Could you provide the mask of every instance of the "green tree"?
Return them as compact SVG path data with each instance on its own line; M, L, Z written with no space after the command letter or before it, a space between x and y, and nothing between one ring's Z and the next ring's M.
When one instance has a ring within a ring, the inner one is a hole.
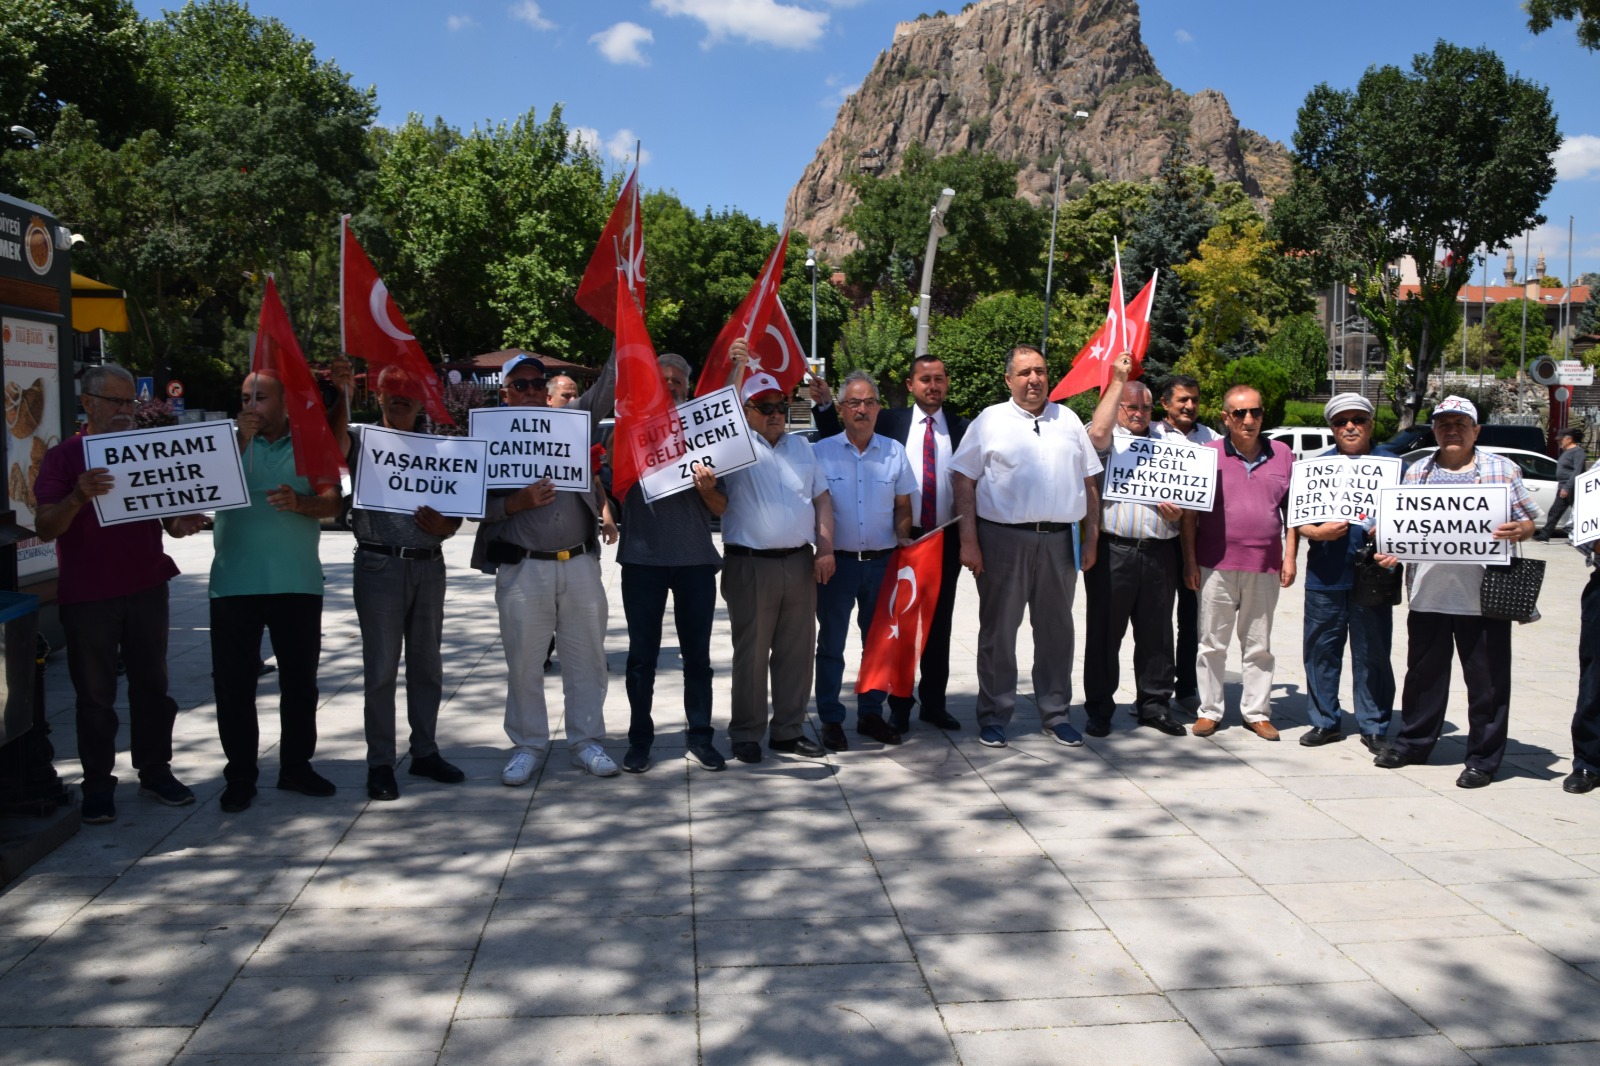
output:
M1150 340L1145 359L1146 373L1157 379L1166 376L1188 348L1189 319L1193 298L1186 285L1171 272L1195 257L1203 240L1216 222L1216 210L1208 198L1213 180L1207 170L1187 166L1188 148L1181 139L1166 158L1147 209L1133 222L1133 232L1123 250L1124 285L1137 278L1133 293L1157 270L1162 273L1152 306Z
M834 349L833 364L839 375L859 368L873 374L889 401L901 399L906 393L904 382L908 378L915 347L915 320L910 313L911 299L906 293L895 289L881 288L873 292L869 302L853 310L844 323Z
M1056 261L1053 272L1053 287L1056 292L1086 293L1097 285L1104 291L1114 262L1114 239L1122 240L1126 256L1126 243L1135 221L1144 215L1152 198L1153 186L1147 183L1102 181L1088 186L1082 196L1062 202L1057 222ZM1132 284L1135 276L1125 259L1125 284ZM1136 282L1141 286L1148 275Z
M1465 49L1439 41L1431 55L1416 55L1409 72L1390 66L1369 68L1354 92L1318 85L1300 109L1294 141L1295 173L1290 190L1273 206L1277 235L1292 249L1316 253L1324 279L1356 276L1357 304L1399 369L1410 355L1409 384L1394 397L1403 428L1415 418L1429 375L1460 318L1455 299L1471 271L1473 248L1496 247L1544 219L1538 208L1554 182L1552 155L1561 142L1547 91L1506 71L1502 60L1488 49ZM1415 262L1421 284L1402 302L1395 265L1407 255Z
M1539 303L1517 299L1513 299L1491 305L1487 318L1488 342L1499 357L1491 366L1503 363L1521 366L1523 357L1524 309L1526 309L1526 364L1551 353L1552 332L1545 320L1544 309Z
M1003 381L1005 356L1015 345L1036 343L1044 312L1042 296L1004 292L981 297L959 317L935 319L930 328L930 353L944 362L950 381L949 405L960 414L973 415L988 405L1005 400L1009 394ZM1052 368L1051 381L1058 380L1059 372ZM1064 349L1059 357L1063 365L1068 355Z
M1262 426L1275 427L1282 424L1290 386L1289 371L1276 361L1258 355L1233 360L1220 371L1218 386L1210 401L1216 405L1214 412L1208 409L1208 404L1202 403L1202 413L1205 421L1214 424L1221 414L1221 405L1228 388L1237 385L1247 385L1256 389L1261 395L1264 411Z
M1556 20L1575 21L1578 40L1582 46L1592 51L1600 49L1600 0L1524 0L1523 7L1529 16L1528 25L1531 32L1538 35L1551 28Z
M1326 373L1328 364L1328 339L1314 315L1302 313L1289 317L1282 321L1262 351L1262 357L1280 365L1288 375L1288 393L1290 397L1303 398L1314 392Z
M1189 328L1191 365L1199 368L1222 362L1224 346L1245 341L1253 348L1265 334L1269 323L1262 311L1273 262L1278 258L1276 244L1264 237L1265 223L1256 218L1234 224L1223 223L1215 226L1201 242L1195 259L1177 266L1173 271L1193 297Z

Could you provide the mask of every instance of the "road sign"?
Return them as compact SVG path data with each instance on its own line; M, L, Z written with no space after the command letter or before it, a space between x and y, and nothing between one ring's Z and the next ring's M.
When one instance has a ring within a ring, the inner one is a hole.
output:
M166 393L169 398L176 399L184 396L184 387L181 381L174 379L168 382L166 386Z
M153 377L141 376L136 379L136 397L141 402L149 402L153 399L154 393Z
M1594 381L1594 368L1587 366L1580 360L1563 360L1558 363L1557 384L1564 385L1592 385Z

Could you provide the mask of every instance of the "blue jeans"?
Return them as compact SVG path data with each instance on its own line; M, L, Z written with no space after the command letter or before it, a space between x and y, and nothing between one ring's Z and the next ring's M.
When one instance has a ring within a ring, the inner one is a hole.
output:
M1339 689L1347 633L1351 650L1356 721L1361 735L1386 735L1394 706L1396 687L1390 657L1392 638L1392 608L1369 608L1353 602L1349 590L1305 590L1303 655L1309 700L1308 715L1312 727L1336 730L1340 725Z
M828 582L817 586L818 633L815 671L816 699L819 717L824 724L843 724L846 716L840 693L844 668L844 652L852 608L855 612L863 644L874 613L879 590L888 562L888 557L862 561L843 554L836 556L836 571ZM866 714L881 716L887 694L881 690L857 693L857 719Z
M624 681L630 706L629 744L649 747L655 736L652 714L654 684L660 654L665 610L669 593L673 598L675 626L684 675L684 705L688 744L709 744L712 740L712 669L710 657L710 642L716 599L716 566L711 564L675 567L622 564L622 598L629 639Z

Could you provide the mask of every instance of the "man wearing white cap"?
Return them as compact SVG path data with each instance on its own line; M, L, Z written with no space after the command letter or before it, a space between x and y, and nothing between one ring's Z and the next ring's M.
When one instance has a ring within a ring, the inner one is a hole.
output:
M1407 671L1402 690L1402 723L1393 744L1379 753L1373 764L1388 769L1427 761L1443 729L1449 692L1452 645L1459 657L1468 694L1468 734L1465 767L1455 783L1465 789L1489 785L1499 767L1507 744L1511 677L1511 621L1481 616L1482 563L1418 562L1408 566L1409 602ZM1510 488L1510 517L1495 529L1494 538L1515 543L1532 537L1540 511L1522 483L1519 467L1504 457L1474 448L1479 430L1476 406L1462 397L1448 396L1433 409L1431 423L1439 448L1434 454L1414 464L1403 477L1403 484L1507 484Z
M806 438L785 432L789 398L771 374L750 374L740 390L746 417L753 434L757 463L722 478L709 491L696 480L713 513L721 508L724 558L721 590L728 609L734 644L730 736L733 757L748 764L762 761L761 739L765 734L771 751L813 758L825 756L825 749L802 734L811 687L816 639L817 584L827 582L834 572L832 507L825 478ZM744 351L740 339L729 353L739 364ZM772 710L768 717L768 675Z
M1356 556L1366 545L1376 516L1367 514L1363 520L1299 525L1298 534L1308 542L1305 581L1303 648L1311 729L1300 737L1301 746L1318 746L1342 740L1339 692L1346 639L1351 647L1355 717L1363 743L1376 754L1386 736L1395 698L1395 682L1391 663L1392 607L1366 607L1352 599ZM1326 402L1324 413L1336 444L1322 456L1338 456L1353 460L1371 454L1374 407L1362 394L1341 393Z

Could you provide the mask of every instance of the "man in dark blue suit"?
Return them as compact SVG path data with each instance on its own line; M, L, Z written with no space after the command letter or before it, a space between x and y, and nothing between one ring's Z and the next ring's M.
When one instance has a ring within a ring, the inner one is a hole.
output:
M881 410L875 432L903 444L917 485L911 496L913 538L949 522L954 517L949 463L967 428L969 420L942 408L948 392L948 378L942 361L925 355L914 360L907 386L916 404L912 407ZM911 707L920 700L920 719L947 730L960 729L960 723L946 710L951 625L956 587L960 571L960 541L952 529L945 537L941 591L921 660L918 699L889 695L890 728L903 734L908 728ZM843 428L827 384L817 377L811 382L815 424L820 437L834 436Z

